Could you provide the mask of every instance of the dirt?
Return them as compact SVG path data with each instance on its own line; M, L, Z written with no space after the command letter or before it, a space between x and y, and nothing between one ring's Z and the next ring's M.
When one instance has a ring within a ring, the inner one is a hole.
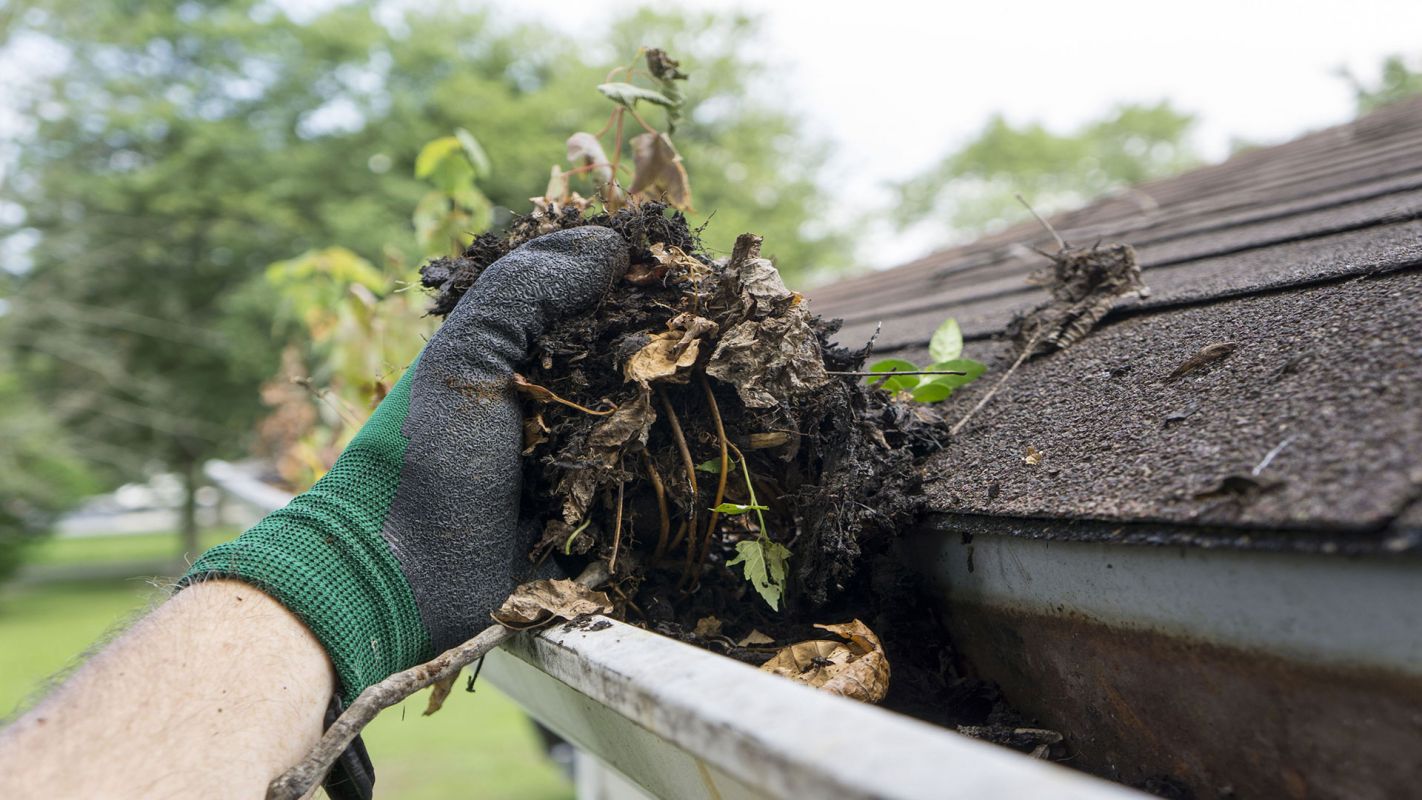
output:
M780 645L824 636L811 625L861 619L881 637L894 672L885 706L939 724L1002 731L1031 726L1008 713L992 688L960 677L935 604L893 553L895 537L912 528L925 509L916 463L941 448L946 427L933 408L870 387L851 373L862 369L870 348L853 352L829 343L840 324L812 315L802 297L785 289L754 236L742 236L730 259L711 259L682 215L652 203L592 217L571 206L517 219L506 231L479 236L460 257L435 260L422 269L423 284L435 292L432 314L447 315L486 267L524 241L555 229L596 224L618 231L629 243L630 270L593 313L561 322L542 336L519 383L525 398L524 509L542 511L543 540L529 558L559 560L571 575L595 557L612 564L611 597L625 620L752 664L765 662ZM752 492L763 513L764 537L790 551L781 608L774 611L736 565L737 545L763 536L757 514L712 515L718 503L752 504ZM738 646L754 630L772 639L768 644ZM720 622L697 633L697 622L709 616Z

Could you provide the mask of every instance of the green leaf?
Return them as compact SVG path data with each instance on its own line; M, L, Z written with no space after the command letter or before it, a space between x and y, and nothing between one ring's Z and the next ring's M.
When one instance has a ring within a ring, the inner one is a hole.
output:
M910 390L920 383L919 376L912 375L898 377L882 378L871 376L865 380L871 385L879 384L885 391L894 392ZM869 371L875 373L915 372L920 368L916 365L903 359L884 359L870 366Z
M696 465L695 469L698 471L715 474L721 473L721 461L718 457Z
M675 102L660 92L624 82L615 82L598 85L597 90L613 101L630 108L634 106L637 101L644 100L668 108L675 108Z
M933 403L940 402L948 398L952 393L953 387L940 382L927 382L912 390L912 396L915 401L923 403Z
M461 150L462 145L459 139L451 136L438 138L425 144L417 156L415 167L415 178L425 178L433 174L443 161Z
M925 376L927 382L944 384L952 388L957 388L972 382L986 372L986 365L973 359L960 359L951 360L935 363L925 369L929 371L958 371L966 374L960 375L949 375Z
M950 317L942 323L932 335L929 346L929 352L934 361L941 362L956 359L961 353L963 345L962 333L956 319Z
M709 510L725 515L733 516L747 513L751 511L762 511L769 510L768 506L748 504L749 505L724 502L719 505Z
M736 544L737 557L727 563L727 567L742 564L745 577L773 610L778 610L779 601L783 595L788 569L787 563L791 553L787 548L766 538L762 537L751 540L744 540Z
M456 129L455 134L475 171L477 177L487 177L491 175L492 169L491 161L477 139L467 130L461 127Z

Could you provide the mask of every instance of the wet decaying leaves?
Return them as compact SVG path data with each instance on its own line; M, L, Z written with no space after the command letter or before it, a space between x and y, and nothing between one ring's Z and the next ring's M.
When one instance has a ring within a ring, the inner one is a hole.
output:
M890 677L890 666L879 639L865 624L856 619L848 623L814 626L843 637L849 641L815 640L799 642L777 652L761 669L831 693L870 703L877 703L887 694Z
M532 581L519 586L491 616L497 622L507 627L522 630L538 627L556 618L571 620L587 615L610 613L614 608L607 594L584 587L572 580L563 579L545 580Z

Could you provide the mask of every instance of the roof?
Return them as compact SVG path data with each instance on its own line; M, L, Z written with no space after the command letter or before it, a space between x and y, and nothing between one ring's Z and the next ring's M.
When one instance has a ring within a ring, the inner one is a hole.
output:
M1422 189L1422 102L1408 102L1279 146L1245 152L1217 165L1138 187L1051 220L1068 242L1123 241L1136 247L1151 296L1121 301L1090 336L1073 347L1028 361L993 400L925 467L930 505L944 525L1052 538L1060 536L1352 551L1422 549ZM1025 278L1045 261L1027 247L1055 249L1048 235L1032 222L886 271L860 276L811 292L816 312L846 320L838 341L857 348L882 324L875 355L924 360L929 335L946 316L957 317L968 341L966 355L990 363L990 373L946 402L946 417L957 420L1010 362L1011 345L1002 337L1009 322L1047 297ZM1227 357L1173 379L1172 373L1203 348L1223 341L1237 346ZM1023 461L1028 446L1043 454L1036 465Z

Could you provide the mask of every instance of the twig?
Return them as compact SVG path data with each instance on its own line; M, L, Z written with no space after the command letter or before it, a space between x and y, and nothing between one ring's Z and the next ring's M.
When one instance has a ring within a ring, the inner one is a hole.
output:
M310 793L326 775L334 763L367 724L382 710L395 705L419 691L441 680L449 679L511 637L516 631L496 623L489 626L474 637L429 661L393 675L365 689L327 730L321 739L302 760L270 783L266 795L267 800L298 800ZM588 589L604 582L608 576L606 566L596 561L575 580Z
M516 631L494 623L471 639L441 654L431 661L393 675L365 689L327 730L319 742L300 762L271 782L266 795L267 800L300 800L323 779L333 764L368 723L382 710L397 704L420 690L441 680L453 677L464 667L478 659L513 635Z
M653 563L659 561L666 552L670 530L670 521L663 482L648 452L644 449L642 455L647 472L657 500L659 515L659 535L652 559Z
M614 519L614 537L608 566L611 573L616 574L616 564L621 542L624 504L625 479L618 482L616 508Z
M1296 437L1296 435L1290 435L1283 440L1266 454L1263 458L1251 471L1252 476L1257 476L1261 474L1283 450L1289 446Z
M688 521L683 519L679 524L676 532L673 536L667 548L668 552L674 552L676 548L681 542L688 528Z
M938 370L895 371L886 372L864 371L826 371L827 375L857 377L879 377L890 378L895 376L912 375L966 375L966 371Z
M1019 192L1015 197L1037 220L1054 238L1059 246L1060 250L1064 250L1068 249L1068 245L1060 234L1042 217L1038 213L1023 197Z
M563 398L547 387L531 383L521 375L515 373L513 384L516 391L526 395L537 402L554 402L590 415L599 416L605 416L613 413L617 410L616 406L610 409L601 411L588 408L577 403Z
M956 423L950 429L950 435L956 435L978 411L982 409L999 391L1015 372L1032 354L1041 335L1040 332L1031 338L1025 346L1022 352L1007 371L978 402L975 406L971 409Z
M691 534L688 539L686 562L686 569L689 570L693 556L691 543L695 537L699 490L695 473L695 464L690 453L679 418L664 391L658 385L657 393L667 417L674 438L682 458L691 493L690 506L690 528ZM682 538L679 530L677 540Z
M711 516L704 535L695 566L698 570L705 562L719 517L719 512L715 510L723 502L729 469L728 441L725 432L723 421L712 388L703 373L700 380L705 393L720 445L720 470L717 489L712 507ZM683 582L691 577L688 573L682 577Z

